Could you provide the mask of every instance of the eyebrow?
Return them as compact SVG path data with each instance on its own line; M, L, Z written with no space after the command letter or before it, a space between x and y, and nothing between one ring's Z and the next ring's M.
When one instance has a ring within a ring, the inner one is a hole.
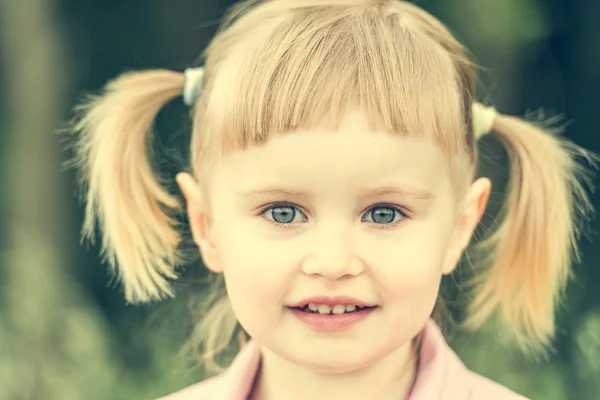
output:
M406 186L399 186L387 185L389 186L369 187L359 189L358 194L360 198L368 198L386 195L396 195L417 200L430 201L435 200L436 196L431 192L421 188ZM249 198L272 195L296 197L310 197L310 193L307 193L299 191L276 186L266 186L264 187L250 188L237 193L240 197Z

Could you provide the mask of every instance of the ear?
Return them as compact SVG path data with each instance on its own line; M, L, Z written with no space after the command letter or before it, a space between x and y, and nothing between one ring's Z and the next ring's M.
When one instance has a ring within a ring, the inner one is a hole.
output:
M450 244L449 253L445 264L442 271L444 275L450 274L456 267L463 251L467 247L476 228L485 210L491 191L491 181L487 178L482 177L478 179L472 184L464 198L464 200L458 211L458 215L452 242Z
M180 173L176 175L176 180L186 200L188 218L194 241L200 249L201 255L204 263L209 270L216 273L221 273L222 271L220 260L214 241L214 231L207 206L207 203L203 197L201 188L194 178L189 173Z

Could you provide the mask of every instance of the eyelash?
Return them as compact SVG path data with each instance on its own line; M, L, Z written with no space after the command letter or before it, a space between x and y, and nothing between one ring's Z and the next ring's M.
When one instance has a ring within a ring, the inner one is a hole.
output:
M386 224L378 224L374 222L369 222L378 229L391 229L395 227L400 223L406 219L410 219L410 218L406 211L395 205L387 203L378 203L368 208L366 212L362 215L366 215L376 208L389 208L400 214L400 219L394 222ZM265 215L266 212L281 207L289 207L295 209L305 216L305 213L300 208L300 207L292 203L286 202L276 202L270 204L267 206L262 208L258 215L271 224L279 228L289 229L296 224L292 222L288 223L281 223L268 219Z

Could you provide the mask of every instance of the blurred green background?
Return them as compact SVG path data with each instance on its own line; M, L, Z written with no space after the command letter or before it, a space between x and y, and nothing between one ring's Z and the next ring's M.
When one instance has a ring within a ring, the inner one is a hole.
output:
M56 132L72 116L71 109L85 92L97 92L107 80L126 70L163 67L179 70L192 66L216 30L218 20L233 1L219 0L0 0L0 159L2 163L0 305L0 400L26 399L154 399L202 379L202 372L188 368L190 358L177 353L191 330L190 303L203 287L196 282L204 273L201 264L187 266L176 299L146 306L127 306L114 276L100 261L98 245L81 246L79 235L83 209L77 198L74 172L62 166L69 155ZM495 105L503 113L522 115L542 108L569 121L565 136L593 151L600 152L597 117L600 109L600 0L430 0L418 3L446 23L486 70L481 76L480 99ZM600 399L600 279L597 219L581 242L583 261L577 265L558 319L559 325L554 352L546 362L528 361L496 334L492 326L475 335L456 331L448 339L469 367L534 399ZM189 127L185 122L187 112L180 99L167 106L158 119L159 138L176 153L185 154ZM166 166L175 172L180 166L172 162ZM591 195L596 207L600 206L598 195ZM491 200L499 205L501 194Z

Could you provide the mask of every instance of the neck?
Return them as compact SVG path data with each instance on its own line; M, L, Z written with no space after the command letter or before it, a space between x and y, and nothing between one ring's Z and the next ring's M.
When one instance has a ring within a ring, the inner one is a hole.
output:
M249 400L279 400L320 399L324 398L333 400L340 399L362 399L401 400L406 399L413 385L416 375L417 363L413 343L411 342L381 359L359 370L340 374L331 374L316 372L293 364L266 349L263 349L261 363L254 389Z

